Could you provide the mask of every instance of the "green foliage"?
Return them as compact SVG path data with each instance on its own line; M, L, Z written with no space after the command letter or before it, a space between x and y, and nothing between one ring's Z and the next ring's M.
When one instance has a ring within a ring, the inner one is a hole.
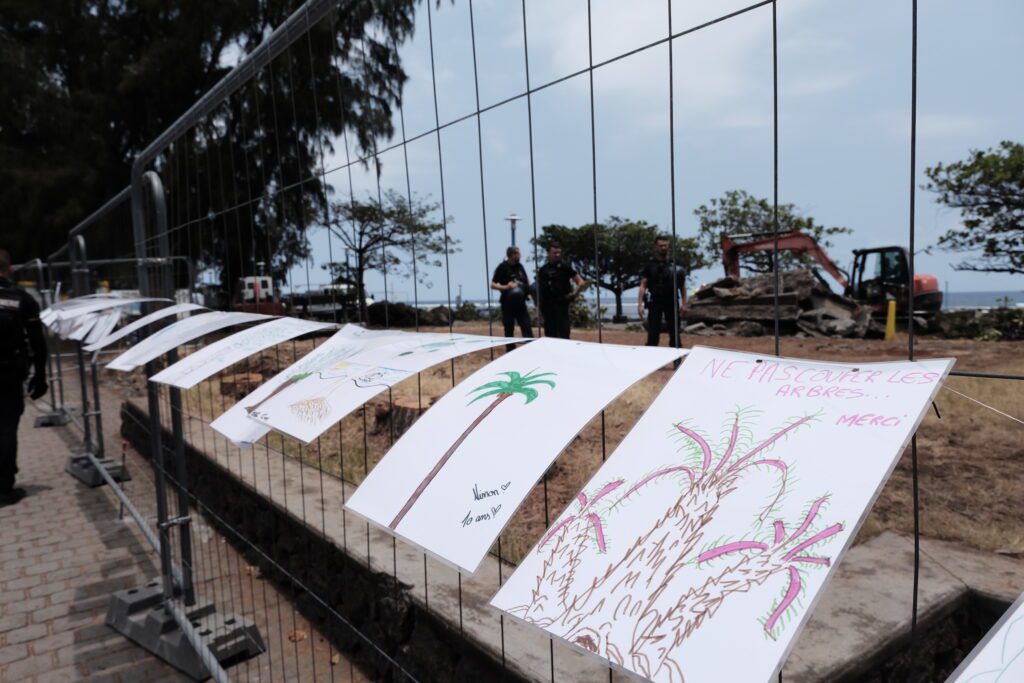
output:
M1015 341L1024 340L1024 308L1015 308L1002 307L986 310L963 310L942 312L938 322L946 338L971 339L978 341Z
M731 190L696 209L694 213L699 219L697 250L703 266L722 262L721 238L723 234L729 235L771 233L775 230L773 204L767 199L755 197L743 190ZM843 227L829 227L816 223L812 217L800 215L799 209L793 204L780 204L778 208L778 232L799 231L813 237L824 249L833 246L829 238L836 235L850 233L850 229ZM772 254L768 252L740 254L740 267L748 272L761 273L772 271ZM815 262L807 255L784 251L778 255L780 272L809 266Z
M611 216L603 223L569 227L561 225L545 225L534 243L544 251L552 241L562 244L562 257L584 278L613 293L616 301L616 316L623 316L622 297L624 292L639 286L643 267L653 256L655 238L659 235L659 227L642 220L632 220ZM688 273L705 265L697 252L695 239L676 238L674 248L675 258ZM574 321L573 326L580 326Z
M951 251L974 252L973 256L953 267L959 270L1024 274L1024 145L1004 140L996 149L972 150L967 159L946 165L940 163L925 170L930 181L925 188L938 193L940 202L961 212L962 224L949 230L938 239L939 245Z
M128 183L132 158L228 72L236 53L248 53L302 4L299 0L247 1L166 0L161 2L94 0L76 3L11 0L0 5L0 180L0 215L4 216L3 233L18 261L49 253L66 241L67 230ZM156 164L167 189L171 224L186 224L174 234L182 253L187 243L197 269L214 268L229 282L264 260L278 279L307 251L304 229L322 219L328 192L319 179L321 145L330 153L330 139L345 135L361 153L393 134L391 114L405 80L396 49L413 31L415 0L345 0L330 14L204 121L181 137ZM92 245L112 244L131 252L131 244L120 238L127 232L127 213L88 235ZM297 187L297 191L277 192L278 188Z
M354 261L350 264L336 262L323 265L331 271L333 281L355 284L359 297L362 320L366 320L365 301L365 273L369 270L387 270L392 273L397 271L416 279L428 288L432 284L424 279L419 266L439 267L444 264L438 255L456 253L458 240L446 236L443 223L434 218L439 208L439 204L422 201L414 196L411 203L400 193L388 189L379 204L374 198L331 203L330 231L341 240L341 247L350 251Z
M524 403L530 403L540 395L534 387L538 385L546 385L553 389L556 385L554 381L543 378L557 375L551 372L538 373L534 370L529 372L524 375L514 371L505 371L498 374L507 376L507 380L499 380L490 382L475 388L469 393L483 392L476 395L469 404L486 397L502 395L521 395L526 399Z
M483 316L475 304L469 301L463 301L455 310L453 316L455 320L466 322L472 322L481 320Z

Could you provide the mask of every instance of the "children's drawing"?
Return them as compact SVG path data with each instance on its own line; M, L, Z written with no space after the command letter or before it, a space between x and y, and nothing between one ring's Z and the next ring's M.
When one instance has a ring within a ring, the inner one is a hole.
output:
M97 351L110 345L153 322L172 315L199 310L204 310L203 306L190 303L185 303L163 308L142 317L105 336L97 341L85 347L86 351Z
M263 405L295 385L323 372L332 372L349 367L348 359L371 346L393 340L400 333L371 332L355 325L348 325L287 368L265 382L215 420L211 426L236 443L242 444L253 443L269 431L269 427L247 417L251 415L260 415Z
M261 314L240 312L211 312L198 314L171 324L155 332L120 355L107 365L109 369L129 371L179 346L199 337L230 326L268 320L271 316Z
M950 677L947 683L1010 683L1024 680L1024 594L1022 594Z
M794 418L749 444L755 430L748 417L755 411L736 409L726 422L727 439L713 446L700 429L678 421L670 425L669 439L680 440L681 457L631 481L617 478L590 496L580 493L573 511L564 516L534 549L542 559L542 570L528 602L508 609L510 613L547 628L580 647L603 655L622 667L628 659L645 677L654 677L664 668L683 679L677 650L687 638L713 616L729 596L784 579L786 588L761 621L766 636L774 639L798 608L806 570L830 565L830 558L814 555L815 549L843 529L842 522L824 526L820 522L829 496L824 495L811 502L806 513L789 525L775 515L793 471L776 446L813 422L815 415ZM609 552L603 519L635 497L649 496L651 487L668 487L672 492L661 514L592 583L576 584L573 571L588 550L598 555ZM737 529L739 540L709 540L707 530L730 496L743 496L745 475L762 470L774 471L775 483L762 510L750 522L749 529ZM706 571L707 578L667 604L663 598L682 569L689 564Z
M504 375L506 379L492 381L472 389L469 393L477 395L469 401L470 405L483 398L494 397L483 411L469 425L441 457L437 463L411 495L403 507L389 525L391 529L395 529L450 458L466 439L502 402L513 396L522 396L525 404L529 404L539 396L538 387L544 385L554 389L556 385L553 380L544 378L555 376L554 372L539 373L535 370L524 374L514 371L505 371L498 374Z
M295 417L305 423L313 425L328 419L331 413L330 395L339 389L344 388L349 380L354 387L366 389L389 387L408 376L408 372L393 368L369 366L365 364L341 361L321 372L306 373L297 380L312 376L322 380L330 380L329 387L323 394L301 399L290 404L289 408ZM250 414L259 417L266 417L252 410Z
M805 620L829 572L837 562L949 368L950 361L877 364L848 368L836 364L774 359L697 347L613 454L540 540L491 602L498 608L622 669L654 681L767 681L772 677ZM744 654L734 659L715 656L727 647Z
M524 340L507 338L425 333L394 333L361 351L341 365L319 369L316 373L305 376L301 382L294 382L273 397L268 397L259 410L250 413L250 417L267 426L308 443L352 411L385 389L441 361L475 351Z
M464 571L473 573L515 511L558 454L601 409L636 381L679 358L683 352L673 348L633 347L542 338L490 362L443 396L404 433L348 500L347 507L380 527L404 538Z
M219 340L189 355L153 376L150 380L188 389L225 368L269 347L311 332L334 327L330 324L285 317L273 320L241 331Z

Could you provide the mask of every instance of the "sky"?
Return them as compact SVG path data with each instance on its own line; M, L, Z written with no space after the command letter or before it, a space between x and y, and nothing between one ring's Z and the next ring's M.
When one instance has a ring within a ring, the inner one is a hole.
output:
M460 241L446 268L427 270L423 285L389 272L387 285L392 301L454 299L485 299L490 276L510 242L507 215L521 215L517 242L526 246L535 228L554 223L576 226L593 221L595 209L599 221L611 215L651 222L671 233L674 191L676 234L684 237L696 234L695 208L733 188L771 199L773 177L772 8L770 4L672 39L676 183L671 183L668 43L661 43L593 71L595 160L591 147L590 79L585 73L532 94L534 184L531 192L527 101L523 96L482 113L477 126L469 4L463 0L431 6L437 97L436 120L426 4L420 3L414 37L399 49L408 78L401 111L395 110L396 137L379 142L382 187L406 192L406 152L411 190L421 199L444 204L449 236ZM848 268L854 248L908 243L910 190L911 0L778 0L779 139L779 198L826 225L851 227L853 234L837 237L829 255ZM1020 59L1024 5L1017 0L919 0L916 226L918 249L925 249L960 220L959 213L937 204L935 194L923 189L925 167L964 158L972 149L993 147L1003 140L1024 140L1024 60ZM671 0L671 29L666 0L591 0L594 64L747 7L737 0ZM473 3L480 104L484 109L526 90L522 6L508 0L477 0ZM530 87L537 88L588 66L587 0L526 0ZM934 274L951 291L1022 290L1021 276L958 272L952 267L964 256L935 249L917 254L917 272ZM358 155L339 139L324 161L336 198L348 199L350 182L357 198L376 197L375 169L345 163ZM339 255L340 245L322 230L310 229L313 260L292 270L293 285L317 284L327 280L321 264ZM691 286L720 277L720 266L695 273ZM379 300L385 291L382 274L371 274L367 286ZM402 146L400 114L404 114L406 139L429 133ZM466 119L435 134L428 131L466 115Z

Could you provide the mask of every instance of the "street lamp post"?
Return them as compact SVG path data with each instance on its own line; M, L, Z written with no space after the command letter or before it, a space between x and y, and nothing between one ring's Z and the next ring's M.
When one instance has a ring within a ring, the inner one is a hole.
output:
M511 246L516 246L516 225L520 218L517 214L513 212L508 216L504 219L510 223L511 233Z

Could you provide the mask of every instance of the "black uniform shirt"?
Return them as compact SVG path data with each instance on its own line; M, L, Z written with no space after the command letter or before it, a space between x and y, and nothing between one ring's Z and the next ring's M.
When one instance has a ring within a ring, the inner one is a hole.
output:
M513 266L505 259L496 268L491 282L503 285L518 280L519 287L508 290L501 290L500 295L500 303L514 303L525 302L529 286L529 281L526 270L520 262Z
M577 276L577 272L563 261L553 262L548 262L538 270L538 283L541 306L557 305L566 304L573 289L573 282Z
M38 375L45 376L46 346L41 323L39 319L40 313L39 305L31 295L21 288L17 287L6 278L0 276L0 381L8 381L14 379L20 383L25 377L31 361Z
M651 259L642 270L641 275L647 282L647 289L650 293L652 303L666 304L677 300L676 291L685 284L685 271L673 261L669 259L663 260Z

